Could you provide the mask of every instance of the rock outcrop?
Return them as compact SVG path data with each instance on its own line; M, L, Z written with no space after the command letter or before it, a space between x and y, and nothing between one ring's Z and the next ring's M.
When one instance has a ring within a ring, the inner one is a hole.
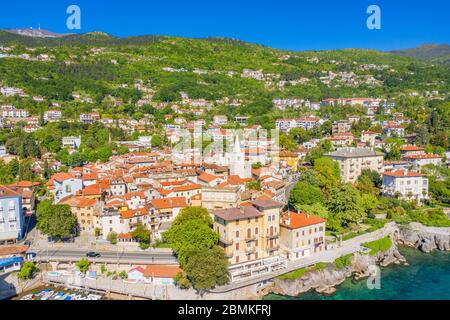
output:
M398 240L401 243L409 246L414 247L424 252L428 253L434 250L450 251L450 228L446 228L428 227L423 225L419 223L411 223L407 226L403 226L400 228L400 232Z
M335 287L339 285L348 278L353 277L357 280L370 276L370 266L379 265L384 267L393 264L406 264L406 260L399 252L395 243L389 250L378 253L372 256L367 254L357 253L353 255L351 265L338 270L334 265L330 265L321 270L313 270L308 272L298 279L288 280L277 278L273 280L273 286L266 289L266 293L275 293L284 295L295 296L310 291L314 290L319 293L324 294L333 294L335 291Z

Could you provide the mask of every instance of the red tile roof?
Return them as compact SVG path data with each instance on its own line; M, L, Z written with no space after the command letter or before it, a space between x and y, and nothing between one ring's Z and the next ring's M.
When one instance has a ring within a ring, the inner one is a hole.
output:
M171 265L149 265L145 267L144 277L148 278L152 277L159 278L174 278L181 270L179 266Z
M403 170L395 170L397 171L392 171L384 172L383 174L384 176L399 177L422 177L423 175L419 173L411 171Z
M16 197L21 195L17 192L5 186L0 186L0 197Z
M403 157L406 159L433 159L442 158L442 156L435 154L419 154L415 155L409 155Z
M163 209L176 208L185 207L187 206L185 197L168 197L170 198L156 199L152 200L151 202L154 207L158 209Z
M408 146L403 146L401 149L401 151L424 151L425 149L425 148L412 145L406 145Z
M281 217L280 225L289 229L295 229L302 228L308 226L323 223L327 222L325 221L327 220L316 216L309 215L305 213L297 213L290 211L289 211ZM288 223L289 220L289 225Z
M209 183L219 178L219 177L216 176L205 172L201 174L198 177L199 180Z

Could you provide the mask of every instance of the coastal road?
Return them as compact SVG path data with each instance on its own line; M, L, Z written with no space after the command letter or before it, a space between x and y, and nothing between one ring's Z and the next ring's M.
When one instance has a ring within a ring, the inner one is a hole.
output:
M123 250L119 250L117 251L97 251L100 255L100 257L92 258L88 258L91 262L106 263L121 263L125 264L129 263L142 264L178 264L176 257L170 252L153 251L133 252L127 252ZM41 250L36 252L35 261L49 261L72 262L80 260L82 258L87 258L86 256L87 250L61 249L50 249Z

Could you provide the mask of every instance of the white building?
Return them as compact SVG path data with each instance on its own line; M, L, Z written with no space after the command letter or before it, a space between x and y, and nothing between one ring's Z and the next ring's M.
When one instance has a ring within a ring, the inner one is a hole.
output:
M429 164L438 165L442 164L442 156L435 154L413 154L411 155L407 155L403 157L403 159L419 167L421 167Z
M416 200L420 202L428 198L428 179L424 177L419 173L406 170L399 170L395 171L391 171L383 173L382 190L383 194L387 196L394 197L399 194L403 199L412 200Z
M66 136L68 137L63 137L62 142L62 146L65 148L74 149L78 149L81 144L81 136L76 137L74 136Z

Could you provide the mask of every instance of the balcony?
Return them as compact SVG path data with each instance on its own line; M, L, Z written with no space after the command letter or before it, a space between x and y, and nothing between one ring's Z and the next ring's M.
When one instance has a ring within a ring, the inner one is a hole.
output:
M248 255L253 253L257 250L256 249L255 247L247 247L245 250L246 254Z
M265 237L268 239L272 239L277 238L279 237L279 233L271 233L273 234L269 234Z
M232 245L233 243L233 239L228 239L220 238L219 241L225 245Z
M279 250L280 246L279 245L275 245L277 246L273 246L272 248L267 248L267 251L270 252L271 252Z
M249 236L251 237L246 237L245 240L247 242L256 241L257 240L257 236Z

